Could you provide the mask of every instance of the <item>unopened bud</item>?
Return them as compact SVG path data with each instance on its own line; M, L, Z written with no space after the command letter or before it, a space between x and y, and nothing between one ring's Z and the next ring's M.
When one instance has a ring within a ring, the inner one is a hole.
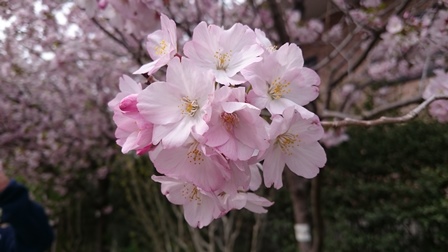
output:
M120 110L125 113L129 113L138 112L137 103L137 94L131 94L122 99L119 105Z

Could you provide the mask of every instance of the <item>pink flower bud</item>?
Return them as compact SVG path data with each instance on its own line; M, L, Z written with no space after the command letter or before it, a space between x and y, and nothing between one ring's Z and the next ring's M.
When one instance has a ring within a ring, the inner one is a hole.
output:
M98 8L103 9L105 9L106 8L108 4L108 0L99 0L98 3Z
M131 94L122 99L119 105L120 110L125 113L139 112L138 111L137 104L137 94Z

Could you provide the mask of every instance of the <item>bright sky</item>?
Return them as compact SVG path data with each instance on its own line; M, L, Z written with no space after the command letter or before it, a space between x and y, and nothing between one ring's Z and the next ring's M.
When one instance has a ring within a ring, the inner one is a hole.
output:
M15 20L15 17L12 17L8 20L3 19L3 17L0 17L0 41L3 41L5 38L4 30Z

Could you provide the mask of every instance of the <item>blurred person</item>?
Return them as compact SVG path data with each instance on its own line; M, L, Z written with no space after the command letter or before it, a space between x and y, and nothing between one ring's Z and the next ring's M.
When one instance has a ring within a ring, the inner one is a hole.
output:
M48 218L43 208L38 204L30 199L26 187L17 182L13 179L9 179L8 176L4 173L2 165L0 160L0 208L1 222L0 229L0 252L41 252L50 248L54 238L53 231L49 224Z

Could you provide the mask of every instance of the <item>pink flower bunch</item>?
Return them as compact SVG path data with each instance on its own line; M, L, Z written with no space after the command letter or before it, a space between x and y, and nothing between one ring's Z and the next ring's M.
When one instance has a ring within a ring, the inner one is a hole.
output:
M154 181L161 183L161 190L171 203L183 206L185 219L191 226L202 228L231 210L245 208L256 213L265 213L272 202L253 193L264 182L266 187L282 188L282 173L285 166L298 175L308 178L315 177L326 162L326 154L318 141L324 133L318 117L303 106L316 99L319 92L320 78L314 71L305 67L301 50L296 44L286 44L276 49L261 31L255 31L242 24L235 24L228 30L202 22L195 28L191 39L183 47L184 57L177 52L176 25L163 14L161 18L162 29L148 35L147 50L154 61L143 66L135 73L152 74L167 65L165 80L155 82L144 88L126 75L120 79L120 93L108 104L114 111L114 120L117 125L116 136L123 152L135 150L140 154L148 153L157 171L161 176L151 176Z

